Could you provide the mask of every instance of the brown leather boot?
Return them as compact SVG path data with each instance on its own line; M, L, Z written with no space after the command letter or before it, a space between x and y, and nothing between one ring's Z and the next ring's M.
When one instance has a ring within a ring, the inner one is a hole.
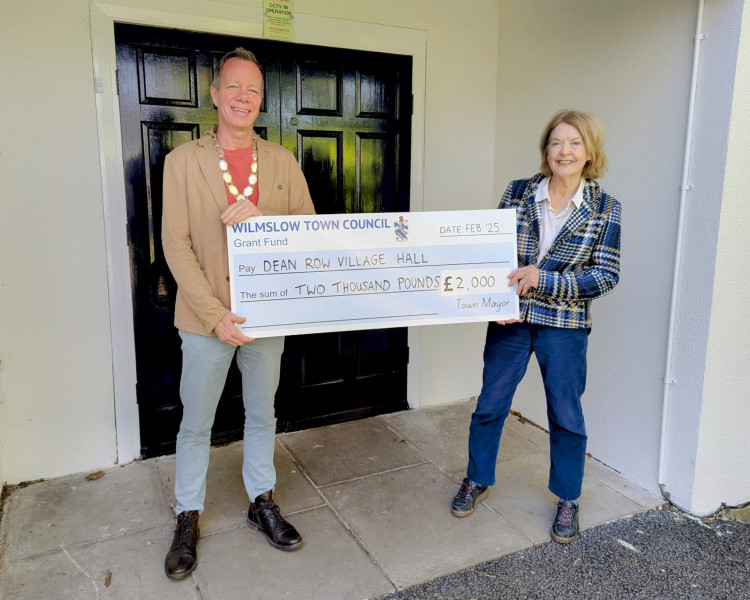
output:
M177 523L171 548L165 558L165 574L171 579L181 579L193 571L197 565L196 547L200 534L198 524L199 514L197 510L181 512L177 517Z
M247 518L248 525L253 529L259 530L265 534L269 543L276 548L288 551L295 550L302 546L303 541L297 530L281 516L279 508L273 501L273 492L269 491L258 496L250 505Z

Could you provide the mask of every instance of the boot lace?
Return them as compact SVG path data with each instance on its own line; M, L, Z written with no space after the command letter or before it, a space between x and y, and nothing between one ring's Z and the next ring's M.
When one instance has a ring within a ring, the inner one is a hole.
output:
M264 525L264 528L271 532L275 533L285 528L287 525L280 513L280 509L271 498L260 502L256 505L257 517L260 524Z
M192 543L192 534L191 530L189 517L185 516L181 514L178 519L177 531L179 540L178 541L179 545Z
M469 498L474 490L477 486L475 483L471 482L463 481L459 490L458 495L457 493L458 498L463 500Z
M574 507L567 506L564 502L560 502L558 506L558 522L562 525L566 527L572 527L573 523Z

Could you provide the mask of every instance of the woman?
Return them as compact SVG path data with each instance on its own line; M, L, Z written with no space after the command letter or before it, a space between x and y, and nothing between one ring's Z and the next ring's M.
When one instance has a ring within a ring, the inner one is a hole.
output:
M454 516L465 517L473 513L477 503L489 496L488 486L495 484L495 468L502 428L511 406L513 395L525 372L532 352L536 353L544 382L550 433L550 464L549 490L560 498L550 536L561 544L571 542L578 533L578 505L584 470L586 435L580 399L585 389L587 337L591 328L590 301L611 292L619 280L621 204L605 192L594 179L601 176L606 169L602 127L594 116L578 110L566 110L556 113L545 128L540 141L541 172L528 179L511 182L498 208L516 208L519 268L509 274L509 286L517 285L521 319L489 324L484 353L483 387L470 425L468 473L451 505Z

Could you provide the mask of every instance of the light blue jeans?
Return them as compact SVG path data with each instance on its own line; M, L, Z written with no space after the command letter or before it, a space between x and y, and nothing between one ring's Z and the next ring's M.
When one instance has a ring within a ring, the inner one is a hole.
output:
M183 407L183 415L176 443L176 462L175 493L177 501L176 514L189 510L203 511L206 491L206 477L209 461L211 430L231 362L236 352L238 366L242 375L243 400L245 412L243 462L242 471L245 488L251 501L264 492L275 489L276 477L273 461L276 426L274 399L279 381L280 359L284 344L284 337L262 338L237 348L222 342L215 336L202 336L181 331L183 361L180 392Z

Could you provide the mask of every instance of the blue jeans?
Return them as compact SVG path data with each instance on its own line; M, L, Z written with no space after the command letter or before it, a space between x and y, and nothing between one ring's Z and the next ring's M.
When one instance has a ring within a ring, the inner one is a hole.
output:
M177 500L176 513L191 510L203 511L206 491L206 476L209 460L211 431L218 403L222 393L231 362L236 352L238 366L242 375L243 400L245 412L243 460L242 473L246 490L251 501L264 492L275 489L276 477L273 461L276 427L274 400L279 381L280 359L284 344L284 337L261 338L237 348L220 341L216 336L202 336L181 331L183 362L180 389L183 411L176 447L175 495Z
M470 424L468 477L482 485L494 485L496 463L502 429L517 387L524 375L532 352L536 354L545 387L550 438L550 464L549 490L558 497L574 499L580 496L583 477L587 437L580 400L585 388L588 330L556 328L525 323L502 325L489 323L484 354L483 386Z

